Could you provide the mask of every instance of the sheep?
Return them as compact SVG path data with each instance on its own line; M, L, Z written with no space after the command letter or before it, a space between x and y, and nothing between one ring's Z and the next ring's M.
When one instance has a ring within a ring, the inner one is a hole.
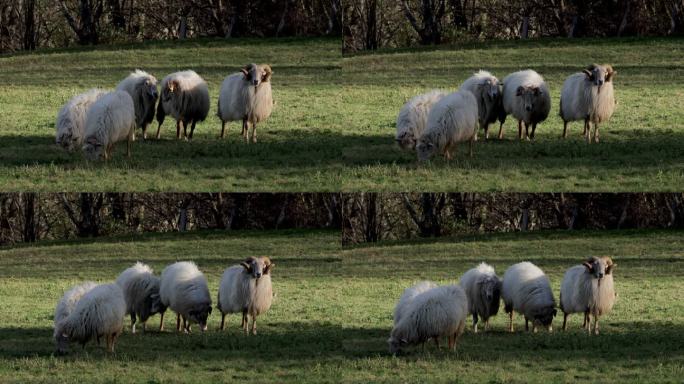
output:
M498 79L489 72L481 70L466 80L460 87L459 90L472 92L476 99L478 104L478 119L480 127L484 130L485 135L485 139L489 139L488 130L490 124L495 122L501 115L503 110L501 86Z
M406 310L418 295L438 286L435 283L430 281L423 281L418 283L411 287L405 289L400 299L395 308L393 317L394 327L398 324Z
M56 123L56 144L69 151L73 151L82 146L85 129L85 123L87 111L90 106L107 92L100 89L92 89L84 93L75 96L64 105L60 110L57 116Z
M563 120L564 125L562 138L567 138L567 126L570 121L584 120L584 129L583 133L588 144L592 142L591 125L594 125L594 142L599 143L599 124L607 121L611 118L616 106L612 81L617 72L609 65L592 64L581 72L573 74L565 80L561 93L559 114Z
M132 333L136 333L136 315L139 319L143 326L143 333L146 329L146 322L153 314L165 312L166 308L162 303L159 292L160 288L160 279L153 274L153 270L145 264L139 262L123 271L119 276L116 281L123 291L127 306L126 313L130 315L131 321L131 329Z
M57 325L71 314L79 301L85 294L98 285L94 282L88 281L73 287L65 293L56 306L54 317L54 328L55 332L53 336L56 341L60 335L57 332Z
M217 302L217 307L222 315L220 330L224 329L226 315L232 313L242 313L241 328L248 334L248 322L250 315L252 319L251 333L256 336L256 320L257 316L268 311L272 303L273 298L271 276L271 272L275 265L268 257L254 258L250 257L238 265L227 268L224 272L220 284Z
M574 313L584 313L583 327L591 334L590 316L594 316L594 334L599 335L599 317L611 311L616 299L613 280L613 271L617 265L610 257L591 257L582 264L572 267L566 271L561 284L560 301L560 307L564 314L563 330L566 330L568 315Z
M98 343L102 336L106 336L107 352L113 352L116 341L123 329L123 318L125 314L126 305L121 288L115 284L104 284L93 287L82 296L71 313L65 318L57 322L54 333L57 346L56 354L63 354L67 353L69 343L75 341L79 343L84 347L89 340L95 338Z
M534 139L537 124L543 122L549 115L551 104L549 90L543 78L536 72L532 70L525 70L510 74L503 79L503 105L505 114L512 114L518 121L519 137L522 141L522 124L525 123L525 139ZM499 139L503 139L503 123L502 121L499 132ZM530 124L532 128L530 134L528 131Z
M548 327L549 332L552 332L552 322L557 313L555 306L555 302L548 278L540 268L529 262L520 262L509 267L504 274L502 288L502 297L504 301L506 313L510 315L509 331L513 333L513 311L523 314L527 331L529 331L528 321L533 322L533 332L537 331L537 325Z
M220 138L224 137L226 125L229 121L242 121L242 130L241 134L246 142L249 142L249 128L252 127L252 134L251 139L253 143L257 143L256 124L265 120L271 115L274 103L272 98L271 79L273 72L270 66L265 64L259 65L253 63L245 66L240 72L227 76L222 83L219 96L217 115L221 119L222 126Z
M464 291L459 285L449 285L432 288L416 296L413 301L405 310L399 321L393 328L388 340L389 352L393 354L399 353L405 345L423 343L429 339L434 338L439 348L439 339L444 336L448 336L448 345L450 349L454 349L459 338L464 330L468 307L467 299Z
M104 95L89 107L86 118L84 143L82 148L86 157L90 160L96 160L102 157L107 161L111 156L114 145L117 141L127 140L127 157L130 157L132 140L135 130L135 113L133 101L129 94L123 91L114 91Z
M448 93L438 90L432 90L430 92L416 96L409 100L401 109L397 117L396 124L396 134L395 139L401 149L410 150L414 150L416 146L416 142L424 130L427 124L428 115L433 105Z
M502 284L493 267L483 262L476 267L471 269L464 273L460 280L460 285L465 291L468 298L469 308L469 312L473 318L473 329L476 334L477 332L478 315L484 322L486 331L489 326L489 318L496 315L499 309L501 288Z
M447 160L451 159L451 149L455 150L458 142L469 141L469 153L472 157L473 142L476 138L478 119L478 113L477 102L474 95L470 92L464 91L458 91L445 96L437 102L429 113L427 127L418 140L416 149L419 161L425 161L438 152L442 152Z
M181 139L180 132L181 123L183 126L183 137L187 139L192 139L196 123L204 121L208 114L210 106L209 96L207 84L197 73L191 70L187 70L168 75L161 81L161 97L157 107L156 118L158 122L158 127L156 138L160 139L160 128L164 121L166 115L170 115L176 119L177 139ZM187 134L187 125L191 123L191 130L189 136Z
M193 262L186 262L177 262L166 267L162 272L160 286L160 295L162 304L176 312L177 316L176 321L176 331L181 332L181 317L183 321L183 330L186 334L191 332L191 321L198 323L202 331L206 331L207 327L207 319L212 310L211 304L211 300L206 278ZM163 321L164 313L162 311L160 331L163 331Z
M143 139L147 139L147 127L153 121L155 113L155 105L158 98L157 79L153 76L142 70L137 69L118 84L116 90L124 91L128 92L134 102L136 126L142 129Z

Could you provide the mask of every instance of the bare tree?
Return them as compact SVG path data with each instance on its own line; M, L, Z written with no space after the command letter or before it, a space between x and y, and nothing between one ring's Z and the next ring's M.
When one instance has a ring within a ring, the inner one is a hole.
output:
M104 11L104 5L102 0L79 0L78 10L75 17L74 11L69 8L64 0L59 0L63 14L68 24L77 36L80 45L98 44L99 40L99 23Z
M407 0L402 0L403 12L413 28L419 34L422 45L440 44L442 40L442 19L446 12L446 5L445 0L422 0L418 10L421 21L415 16Z

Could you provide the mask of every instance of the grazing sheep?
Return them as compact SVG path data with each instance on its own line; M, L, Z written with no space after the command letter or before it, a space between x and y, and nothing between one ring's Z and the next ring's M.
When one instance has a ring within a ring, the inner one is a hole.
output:
M60 110L57 116L56 125L56 144L69 151L81 148L85 131L85 121L88 108L102 96L107 92L99 89L92 89L84 93L77 95L67 102Z
M591 143L592 139L591 132L591 125L594 124L594 142L599 143L599 128L598 124L608 121L611 117L615 109L615 99L612 79L618 73L609 65L592 64L582 72L571 75L565 81L561 92L560 107L560 115L564 122L563 139L567 134L567 126L569 121L584 120L584 129L583 134L586 138L587 143Z
M542 77L536 72L532 70L525 70L509 74L503 81L503 105L505 113L513 115L518 121L519 139L523 139L522 132L522 124L525 123L525 138L534 139L535 132L537 124L544 121L549 115L551 104L549 91L547 86ZM503 121L499 133L499 139L503 139ZM528 132L530 124L532 128L531 133Z
M476 138L478 119L478 110L476 98L471 92L459 91L444 97L434 105L429 113L427 127L418 140L416 149L419 161L425 161L437 153L443 153L447 160L451 159L451 150L455 151L457 143L466 141L470 142L469 153L472 157L473 142Z
M64 320L72 313L78 302L85 294L98 285L94 282L88 281L73 287L64 294L56 306L54 318L54 339L57 340L59 336L57 332L58 328L58 323Z
M116 90L125 91L130 95L134 102L136 126L142 129L143 135L143 139L147 138L146 132L149 124L153 121L155 113L155 105L158 99L157 80L155 77L142 70L137 69L117 85Z
M447 93L437 90L432 90L430 92L416 96L409 100L401 109L397 117L396 126L396 135L395 139L401 148L407 150L414 150L416 146L416 142L427 126L428 115L433 105L446 95Z
M468 298L469 308L469 312L473 318L473 329L476 334L477 332L478 315L484 322L486 331L489 326L489 318L496 315L499 310L501 289L502 284L495 272L494 268L483 262L476 267L469 270L461 277L460 284L465 291Z
M581 265L574 266L567 270L561 283L560 302L560 307L564 314L563 329L565 331L568 315L574 313L584 313L583 327L591 334L590 316L594 317L594 333L599 335L599 317L611 311L616 299L612 272L617 265L608 257L599 258L591 257Z
M241 328L248 334L248 322L250 315L252 319L251 333L256 335L256 317L269 309L272 303L273 298L271 276L271 272L274 266L268 257L255 258L250 256L244 262L226 269L221 280L218 294L217 307L222 315L220 330L224 329L226 315L232 313L242 313Z
M162 304L159 292L160 288L160 279L153 274L153 270L148 266L142 263L138 262L136 264L122 272L115 282L122 288L127 305L125 313L130 315L131 321L131 329L132 333L136 333L136 315L139 319L143 326L143 333L146 329L146 321L153 315L157 313L163 313L167 308Z
M256 124L266 120L271 114L273 107L273 102L271 86L271 79L273 72L269 65L259 65L251 63L242 68L240 72L230 75L224 79L220 91L217 115L221 120L222 126L220 138L224 137L226 125L229 121L242 121L242 135L248 143L249 127L252 126L252 142L257 143Z
M395 354L407 345L422 343L433 337L438 345L441 337L448 336L448 347L453 350L465 327L465 322L468 310L468 305L465 293L459 285L449 285L434 288L417 295L412 302L405 310L399 321L392 330L388 341L390 353Z
M480 128L484 128L485 139L489 139L488 132L489 125L495 122L501 115L503 105L502 100L503 97L499 80L489 72L480 70L462 84L459 89L461 91L471 91L477 100L478 108L479 122Z
M123 328L123 320L126 305L121 288L115 284L96 285L82 296L71 313L65 318L57 322L54 333L57 346L56 354L63 354L67 352L69 343L74 341L79 343L84 347L89 340L95 338L98 343L102 336L106 336L107 348L108 352L114 352L114 345Z
M85 156L90 160L96 160L102 158L108 160L111 156L114 145L117 141L127 140L127 156L130 157L131 145L135 129L135 114L133 100L127 92L121 91L114 91L104 95L91 105L87 113L83 149Z
M557 312L555 308L555 302L548 278L540 268L529 262L521 262L509 267L504 274L502 288L502 296L505 306L505 311L510 314L509 330L513 333L513 310L524 315L525 319L526 330L529 330L528 322L533 321L533 331L536 332L538 324L547 327L550 333L552 329L552 322Z
M181 330L181 317L183 321L183 330L187 333L191 333L191 321L198 323L202 331L207 330L207 319L212 310L211 304L211 300L206 278L193 262L177 262L168 266L162 271L160 287L160 294L162 304L176 312L177 316L176 328L179 333ZM163 322L164 312L161 312L161 328L159 330L163 330Z
M405 289L400 299L395 308L393 318L395 327L399 322L404 314L405 314L407 309L414 300L416 296L433 288L435 288L438 286L434 282L428 281L423 281L418 283L411 287Z
M171 74L165 77L161 83L161 98L157 108L156 117L158 122L157 139L160 139L160 129L166 115L171 115L176 121L177 135L177 139L181 139L180 132L181 123L183 126L183 138L192 139L196 123L204 121L209 112L210 104L207 84L198 74L191 70L187 70ZM187 126L191 123L191 130L189 136L187 134Z

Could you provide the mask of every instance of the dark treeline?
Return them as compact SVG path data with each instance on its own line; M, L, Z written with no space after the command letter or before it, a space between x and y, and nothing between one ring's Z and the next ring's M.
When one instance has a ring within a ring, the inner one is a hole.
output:
M151 232L186 231L202 229L218 229L229 230L252 229L321 228L341 228L341 197L337 194L315 194L299 193L285 194L169 193L4 193L0 197L0 244L6 244L53 239L65 239Z
M684 193L657 193L653 194L637 193L611 194L589 193L584 194L562 193L521 194L511 193L358 193L343 195L343 241L344 245L385 240L445 236L461 234L541 230L550 229L618 229L641 228L684 228Z
M181 39L197 37L265 37L341 35L341 0L0 0L0 52L27 50L46 47L66 47L74 44L87 45L104 43L167 39Z
M345 0L343 10L343 21L344 51L349 52L382 48L449 43L466 40L507 39L542 37L569 37L644 36L682 34L684 30L684 0Z

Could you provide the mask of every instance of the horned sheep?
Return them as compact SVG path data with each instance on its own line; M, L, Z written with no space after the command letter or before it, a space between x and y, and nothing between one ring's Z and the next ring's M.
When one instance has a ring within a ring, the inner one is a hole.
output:
M187 70L170 74L163 79L161 83L161 94L157 109L156 116L158 127L156 138L160 139L160 130L166 115L171 115L176 121L177 139L181 139L180 132L181 124L183 127L183 138L192 139L196 123L204 121L208 114L210 106L208 87L206 82L195 72L191 70ZM190 135L186 134L188 125L191 125Z
M125 91L130 95L134 103L136 126L142 129L143 137L145 140L147 137L147 127L153 121L155 113L155 107L158 97L157 80L155 77L144 71L137 69L117 85L116 90Z
M71 313L65 318L57 322L54 331L57 348L56 354L66 354L70 342L77 342L84 346L91 339L99 340L103 335L106 339L108 352L114 352L114 345L123 328L123 318L125 313L126 305L121 288L115 284L104 284L93 287L82 296Z
M561 92L560 107L560 115L564 122L563 139L567 134L567 126L569 121L584 120L584 133L587 143L592 143L591 124L594 128L593 140L597 143L599 142L599 124L607 121L611 118L616 106L614 94L613 79L617 72L609 65L592 64L581 72L569 76L565 81Z
M402 149L409 150L414 150L418 139L425 129L427 125L428 114L435 103L442 99L447 93L437 90L431 91L414 97L407 102L401 109L397 117L396 126L396 133L395 140Z
M183 322L183 331L187 333L191 332L191 322L197 322L203 332L207 329L207 319L212 310L211 304L211 300L206 278L193 262L177 262L166 267L162 272L160 286L160 295L162 304L167 307L176 312L177 316L176 323L176 328L179 333L181 330L181 318ZM162 326L159 330L163 330L163 322L164 312L162 312L161 317Z
M130 157L132 140L135 130L135 112L132 97L125 91L114 91L104 95L95 102L88 110L86 118L84 143L83 148L86 158L93 160L103 158L107 161L111 156L115 142L127 140L127 156Z
M248 334L248 323L250 316L252 320L251 333L256 335L256 318L270 309L273 299L271 275L272 270L275 265L268 257L250 257L238 265L227 268L224 272L220 284L217 302L217 307L222 315L220 329L224 329L226 315L232 313L242 313L241 328Z
M552 329L552 322L557 313L555 301L548 278L540 268L529 262L522 262L513 265L507 269L503 276L502 293L506 312L510 315L509 330L513 333L513 310L523 315L525 319L526 330L529 330L529 320L533 325L533 331L537 332L537 325L547 327L550 333Z
M256 124L264 121L272 114L273 102L271 84L271 79L273 72L269 65L259 65L251 63L242 68L240 72L227 76L222 83L219 96L217 116L221 119L222 125L220 138L224 137L226 125L229 121L242 121L242 130L241 134L248 143L249 141L249 128L252 128L251 140L255 144L257 140L256 129Z
M478 106L478 119L480 128L484 129L485 139L489 139L488 131L489 125L495 122L501 116L502 102L502 95L501 86L499 80L489 72L480 70L468 79L460 86L459 90L464 91L470 91L475 96Z
M476 334L477 332L478 315L485 324L485 331L489 326L489 318L496 315L499 309L502 284L493 267L483 262L476 267L471 269L464 273L460 280L460 284L465 291L468 298L469 308L469 312L472 316L473 320L473 329Z
M573 313L584 313L583 327L591 334L593 329L590 323L592 315L594 319L593 330L595 334L599 335L599 317L610 312L616 300L613 277L613 271L617 264L609 257L591 257L582 264L572 267L566 271L561 284L560 301L560 307L564 314L563 330L566 330L568 316Z
M56 123L56 144L69 151L80 149L82 145L85 131L86 117L89 107L107 92L100 89L91 89L91 90L73 97L61 108L57 116Z
M524 70L510 74L503 79L503 105L505 113L513 115L518 121L519 139L523 139L522 132L522 124L525 123L525 138L534 139L537 124L543 122L548 116L550 111L551 103L548 87L543 78L536 72L532 70ZM499 131L499 139L503 139L503 123ZM528 131L531 125L531 132Z
M126 302L126 314L130 315L131 321L131 329L132 333L136 333L136 316L143 325L143 333L146 329L146 321L153 315L157 313L163 313L167 308L162 304L159 292L160 288L160 277L154 276L152 268L145 264L138 262L137 263L123 271L119 276L116 281L123 291Z
M466 295L463 289L457 285L447 285L430 289L416 296L411 304L407 306L399 321L395 324L388 340L389 352L393 354L400 352L402 348L408 345L423 343L433 337L439 346L439 339L445 336L448 337L448 345L450 349L454 349L458 340L464 331L468 307Z
M447 160L451 159L451 151L456 149L458 143L466 141L470 142L469 152L472 157L473 142L476 138L478 121L478 110L476 98L470 91L458 91L445 96L433 106L428 116L427 127L418 140L416 149L419 161L426 161L437 153L443 153Z

